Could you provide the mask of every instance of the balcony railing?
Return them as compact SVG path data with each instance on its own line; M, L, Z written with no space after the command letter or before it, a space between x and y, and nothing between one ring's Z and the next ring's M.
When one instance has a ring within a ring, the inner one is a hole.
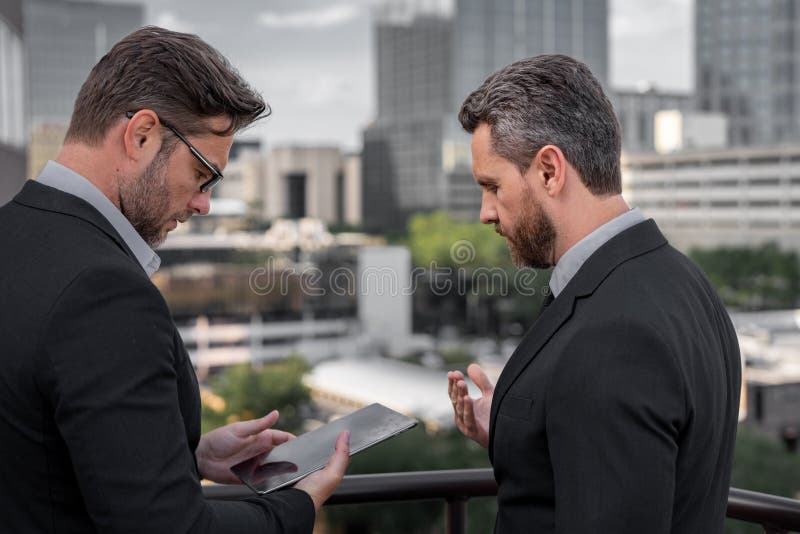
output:
M326 505L349 504L440 499L446 501L446 533L451 534L462 534L466 532L466 505L471 497L496 496L497 488L491 469L463 469L453 470L357 475L346 476ZM727 517L761 525L767 534L777 534L800 530L800 501L731 487L728 500ZM203 487L206 497L212 499L235 499L251 495L250 490L242 486L211 485Z

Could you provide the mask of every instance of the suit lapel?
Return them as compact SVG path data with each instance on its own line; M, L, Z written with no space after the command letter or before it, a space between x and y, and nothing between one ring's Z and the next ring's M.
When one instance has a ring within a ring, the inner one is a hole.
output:
M591 295L607 276L618 266L630 259L655 249L667 243L653 220L646 220L622 232L608 241L590 256L556 299L543 310L540 316L527 332L507 363L502 372L495 387L490 415L489 450L490 460L493 456L494 430L500 403L510 388L519 376L536 357L551 338L573 315L576 299Z
M105 217L89 203L79 197L39 183L33 180L28 180L14 199L17 203L33 208L64 214L78 218L91 224L103 232L117 244L119 248L134 260L138 264L136 257L119 234Z

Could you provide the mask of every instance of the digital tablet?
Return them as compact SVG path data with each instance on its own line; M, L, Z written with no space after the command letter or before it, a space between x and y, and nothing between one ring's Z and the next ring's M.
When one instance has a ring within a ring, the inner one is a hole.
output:
M378 403L374 403L275 447L268 453L262 454L233 466L231 470L242 482L255 492L262 495L294 483L309 474L324 467L333 453L339 432L343 430L350 430L350 454L352 455L411 428L417 424L416 420L405 416Z

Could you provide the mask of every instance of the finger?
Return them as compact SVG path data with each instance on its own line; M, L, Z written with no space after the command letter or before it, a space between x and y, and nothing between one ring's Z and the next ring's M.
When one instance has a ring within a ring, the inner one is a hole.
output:
M473 407L473 403L471 398L465 395L463 402L463 418L464 424L466 431L466 435L473 437L477 432L477 428L475 422Z
M325 469L338 480L342 478L350 461L349 446L349 442L350 432L346 430L340 432L336 441L334 454L331 457Z
M459 379L458 375L461 374L456 371L449 371L447 374L449 388Z
M278 430L270 430L268 429L260 433L251 441L246 444L236 455L237 458L245 459L265 453L269 453L273 448L294 438L294 436L290 433Z
M457 383L457 385L455 393L457 401L461 401L464 397L469 395L467 383L463 379Z
M480 389L483 395L492 394L494 387L485 372L476 364L472 364L468 367L467 372L470 378Z
M245 437L257 434L273 426L277 421L280 413L276 410L274 410L265 416L258 419L251 420L234 423L231 425L231 429L234 434L240 437Z
M457 371L453 371L448 373L448 394L452 403L455 404L457 399L457 383L461 380L463 380L463 375Z
M269 438L272 446L276 446L286 442L296 437L290 433L278 430L272 430L268 433L270 433Z

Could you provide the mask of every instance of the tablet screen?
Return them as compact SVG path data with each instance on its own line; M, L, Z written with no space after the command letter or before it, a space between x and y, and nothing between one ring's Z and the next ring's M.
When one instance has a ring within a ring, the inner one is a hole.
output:
M334 451L335 442L340 431L350 430L350 454L352 455L415 426L417 421L377 403L365 407L293 439L274 448L271 452L257 456L233 466L231 469L246 485L259 494L264 494L294 483L305 476L324 467Z

